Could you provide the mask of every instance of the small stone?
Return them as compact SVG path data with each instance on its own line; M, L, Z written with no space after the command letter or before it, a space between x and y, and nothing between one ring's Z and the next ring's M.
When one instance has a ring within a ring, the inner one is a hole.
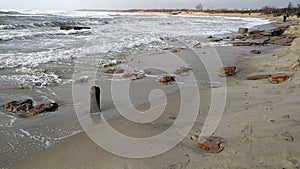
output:
M198 43L194 45L193 48L201 48L202 47L201 43Z
M287 141L291 142L294 141L294 137L289 133L287 132L285 132L281 134L280 133L279 137L284 140Z
M105 73L110 74L117 74L125 72L124 71L124 69L109 69L105 71Z
M169 116L169 119L174 120L176 120L177 117L175 116Z
M225 76L226 77L230 76L235 75L237 67L235 66L226 66L222 67L219 71L219 75L223 77Z
M30 89L30 86L26 85L21 85L17 88L22 89Z
M251 51L250 52L250 53L255 54L261 54L261 51L257 50L253 50Z
M197 135L193 135L189 138L192 140L196 140L200 137Z
M183 66L174 71L174 74L181 74L189 71L193 69L192 68Z
M285 119L289 119L290 117L290 115L288 114L284 115L282 115L282 118Z
M182 50L185 50L187 48L182 48L168 47L170 48L165 48L162 50L167 50L173 53L176 53Z

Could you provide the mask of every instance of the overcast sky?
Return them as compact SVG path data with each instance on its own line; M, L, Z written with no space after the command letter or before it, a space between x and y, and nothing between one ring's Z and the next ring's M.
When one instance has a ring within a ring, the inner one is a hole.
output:
M204 6L204 8L259 8L263 6L286 7L289 1L294 2L298 0L0 0L0 9L27 9L50 10L55 10L61 9L65 10L82 9L124 9L157 8L185 8L194 9L194 6L198 3L202 3Z

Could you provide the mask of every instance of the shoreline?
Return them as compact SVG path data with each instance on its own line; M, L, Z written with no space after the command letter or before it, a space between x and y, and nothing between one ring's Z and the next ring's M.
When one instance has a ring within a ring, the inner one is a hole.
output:
M149 168L152 162L158 162L157 166L158 167L166 168L171 166L166 166L161 162L158 163L160 157L156 158L152 161L151 159L140 162L133 160L124 159L119 157L114 156L98 148L92 143L86 137L84 133L79 134L66 138L57 143L49 149L38 154L33 157L34 163L30 160L26 160L22 162L17 164L16 168L37 168L42 167L46 168L55 167L59 168L72 166L72 168L93 167L99 166L100 164L96 157L103 156L104 154L105 158L101 162L105 163L108 167L115 166L116 168L120 168L125 165L130 167L130 165L135 166L132 168L138 168L137 166L144 168ZM172 150L161 156L166 159L170 165L174 164L179 165L184 165L187 161L192 161L198 163L190 159L192 156L195 160L199 154L194 152L197 148L195 144L191 149L191 143L188 137L186 137L183 142L182 148L178 145ZM59 160L64 158L71 154L76 154L74 158L65 158L67 164L58 164ZM125 126L117 125L121 122L117 118L116 126L120 129L128 127L126 123ZM185 156L181 153L188 151L186 149L189 149L188 152L191 157L183 157ZM230 85L235 82L235 77L229 79ZM86 150L80 148L81 142L88 149ZM145 105L141 105L141 109L147 109L148 105L146 103ZM109 159L117 159L118 162L115 164ZM131 134L137 132L136 130L130 130ZM169 155L174 153L174 154L178 153L182 155ZM82 160L82 153L86 155ZM168 117L164 117L164 120L168 120ZM58 155L58 156L53 158L51 157ZM150 135L153 134L151 130ZM80 149L77 152L76 149ZM173 93L172 95L177 95ZM228 154L229 152L224 152ZM144 164L148 164L148 166ZM233 81L230 80L234 79Z
M255 168L263 166L270 167L293 167L299 163L292 164L292 159L298 161L300 156L297 156L298 139L299 135L294 125L299 124L297 121L297 113L292 111L299 107L295 101L292 108L283 108L276 110L281 105L286 104L285 96L277 93L278 89L289 97L296 101L297 94L291 94L287 88L281 86L290 86L293 81L289 81L276 86L264 80L260 81L246 81L244 77L256 71L255 64L259 63L256 61L249 62L249 59L260 60L259 57L250 56L238 59L237 58L238 66L241 70L237 75L229 78L227 82L228 96L225 111L223 117L219 126L215 132L215 135L226 138L227 145L224 151L216 155L205 155L200 152L195 142L189 139L194 134L201 128L205 114L199 114L195 125L191 131L180 144L176 146L171 150L159 156L139 160L124 158L113 155L99 147L89 139L87 135L83 132L71 137L62 140L49 149L38 154L27 160L21 162L12 168L20 169L35 168L104 168L122 168L126 166L133 168L169 168L173 166L188 166L188 168L197 168L197 166L208 168L212 168L216 167L223 168L239 167L244 168ZM115 119L109 123L119 131L132 136L147 136L159 133L163 128L142 127L142 125L131 124L121 119ZM172 112L176 104L177 97L176 94L171 94L171 108L166 115L161 118L159 124L163 126L173 122L168 117L173 116ZM283 54L288 51L287 47L263 50L267 58L271 56L275 53L279 55ZM290 133L295 139L294 141L287 141L279 135L286 132ZM147 109L148 105L140 105L140 109ZM255 164L261 158L265 159L258 164ZM274 90L274 91L268 94L269 90ZM269 96L275 96L275 100ZM273 161L279 158L283 160ZM283 145L291 148L286 149ZM300 93L299 89L296 93ZM214 163L217 159L218 163ZM201 95L205 97L208 95ZM283 114L282 109L285 110Z

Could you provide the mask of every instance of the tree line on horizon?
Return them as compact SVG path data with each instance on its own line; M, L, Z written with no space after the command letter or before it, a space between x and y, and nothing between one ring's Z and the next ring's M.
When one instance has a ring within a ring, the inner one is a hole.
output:
M172 13L178 12L175 14L182 12L188 13L191 12L196 12L215 13L256 13L271 14L274 16L279 16L289 13L289 15L294 15L300 12L300 0L297 0L296 4L295 5L291 2L288 3L287 7L283 8L278 8L270 6L265 6L259 9L224 9L226 8L218 9L204 9L204 8L203 4L199 3L195 5L195 9L137 9L125 10L128 12L136 12L140 11L147 12L159 12Z
M295 5L291 2L289 2L286 8L278 8L270 6L265 6L259 9L224 9L226 8L220 9L209 9L203 10L203 4L196 4L195 9L197 11L199 11L209 13L252 13L250 12L255 13L272 14L275 16L280 16L284 14L288 13L291 15L295 15L300 12L300 0L297 0L296 4Z

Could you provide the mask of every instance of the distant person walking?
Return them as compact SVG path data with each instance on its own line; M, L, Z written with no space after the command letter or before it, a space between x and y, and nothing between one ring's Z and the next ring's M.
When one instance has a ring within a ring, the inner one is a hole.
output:
M287 15L285 13L283 17L283 22L286 22L287 18Z

